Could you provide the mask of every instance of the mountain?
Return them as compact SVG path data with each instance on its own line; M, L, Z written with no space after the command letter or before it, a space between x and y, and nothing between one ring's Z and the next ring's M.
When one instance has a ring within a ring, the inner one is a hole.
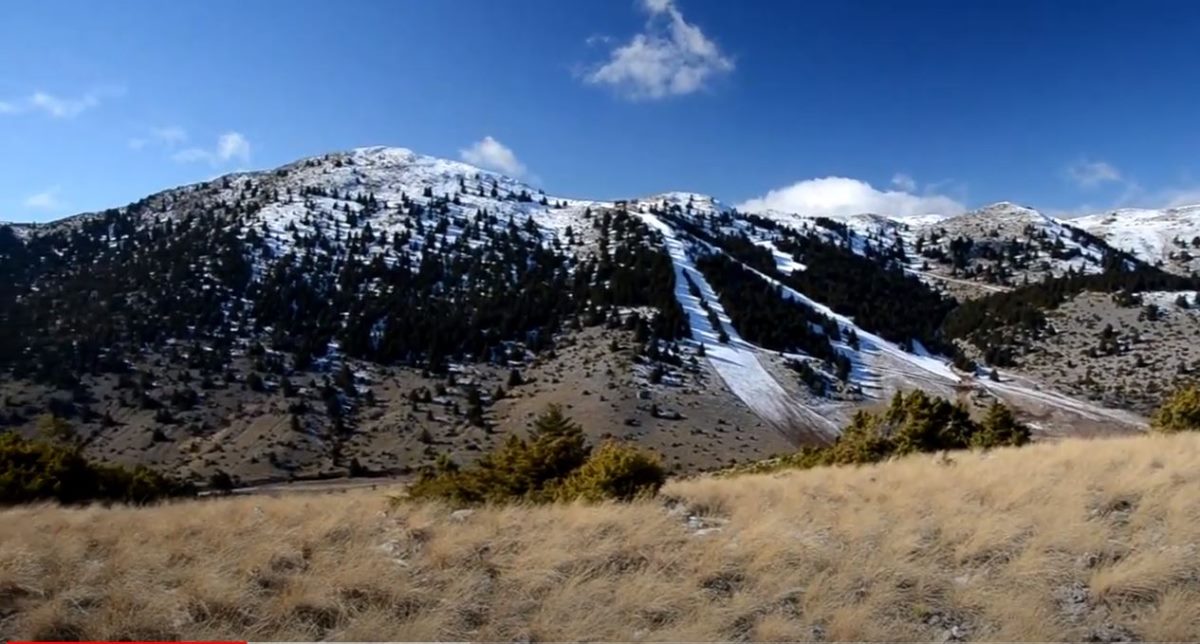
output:
M1059 331L1045 313L1089 292L1188 288L1087 230L1007 202L953 218L890 219L876 215L831 218L785 213L739 213L707 195L679 191L613 202L557 197L503 175L397 148L375 147L309 158L268 171L241 173L161 192L126 206L45 224L0 226L0 272L13 277L0 286L0 368L5 372L0 423L31 434L44 413L69 419L88 453L103 460L160 466L200 479L224 472L246 480L410 472L444 454L470 460L524 427L548 402L569 406L595 439L616 435L661 451L676 471L706 469L832 440L855 411L913 387L983 405L998 398L1018 408L1045 435L1137 430L1147 402L1072 390L1043 373L1053 360L1039 343Z
M1159 210L1149 209L1120 209L1074 219L1071 223L1103 239L1112 246L1132 253L1151 264L1160 265L1166 270L1186 274L1193 273L1200 269L1200 204Z

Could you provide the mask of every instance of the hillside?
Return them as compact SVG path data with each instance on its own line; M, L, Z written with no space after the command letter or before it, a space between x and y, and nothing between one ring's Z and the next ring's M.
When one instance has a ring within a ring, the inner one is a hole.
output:
M1160 265L1166 270L1183 274L1195 273L1200 267L1200 206L1195 205L1163 209L1120 209L1079 218L1072 223L1103 239L1113 247L1130 252L1152 264Z
M312 157L266 171L240 173L160 192L126 206L38 225L0 225L0 305L0 425L30 436L45 413L68 420L90 456L127 465L146 464L200 481L225 472L246 483L365 474L406 476L446 453L467 460L525 428L533 411L556 402L587 416L594 440L609 435L636 440L665 454L675 472L695 472L832 440L857 410L881 404L897 391L918 387L983 408L997 398L1015 407L1042 437L1138 431L1148 398L1099 395L1054 376L1048 357L1062 351L1047 334L1037 337L1046 347L1013 346L946 326L956 312L974 302L988 311L996 296L1033 289L1049 279L1152 268L1084 230L1024 207L1002 202L961 216L892 219L867 213L834 219L799 213L740 213L708 195L679 191L613 202L555 196L503 175L400 148L372 147ZM1145 376L1153 362L1135 361L1123 378Z
M1115 250L1102 240L1091 236L1074 226L1075 222L1063 222L1031 208L1003 201L960 215L923 224L908 232L908 238L918 259L920 273L965 299L1005 290L1052 276L1060 276L1069 271L1088 273L1102 272Z
M658 500L625 504L490 507L467 512L439 505L389 504L385 489L317 495L231 498L142 508L27 507L0 511L0 629L12 638L338 640L773 640L1191 640L1200 632L1195 606L1200 475L1200 436L1184 435L1070 441L977 453L911 457L874 466L833 468L731 478L700 478L670 482Z

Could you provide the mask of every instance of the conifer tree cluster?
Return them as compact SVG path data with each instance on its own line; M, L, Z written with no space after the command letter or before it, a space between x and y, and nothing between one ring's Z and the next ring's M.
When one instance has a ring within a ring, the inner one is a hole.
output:
M449 360L503 360L513 341L535 352L550 346L556 333L571 319L604 321L623 307L653 307L660 313L650 318L650 333L666 340L687 336L686 320L674 296L674 269L655 234L628 213L607 211L590 218L600 239L600 253L576 259L562 247L563 239L539 228L530 217L519 219L461 205L460 194L436 194L430 189L386 203L370 191L340 191L314 186L280 188L273 175L223 180L165 193L22 238L10 227L0 227L0 273L13 277L0 286L0 367L16 378L29 378L70 389L84 373L124 372L131 357L184 343L209 375L216 375L246 343L260 342L293 358L283 369L307 369L335 349L351 357L440 371ZM257 217L261 210L289 203L292 215L279 221ZM462 178L461 193L487 190L506 200L494 186ZM517 203L531 202L533 197L516 195Z
M950 353L954 350L943 339L940 327L943 319L956 305L955 301L946 297L903 269L903 243L863 243L856 253L851 233L844 223L822 218L814 219L820 230L810 229L806 234L755 215L738 215L773 238L773 245L806 268L788 273L778 270L774 256L769 249L752 241L743 228L736 227L731 213L685 217L676 206L675 210L655 211L674 226L703 242L719 249L745 266L765 275L853 319L858 326L906 347L915 339L931 350Z
M656 456L627 445L609 442L594 450L588 445L580 425L565 415L559 406L550 406L536 419L528 439L511 434L504 444L469 467L461 467L444 455L409 490L410 497L420 499L441 499L461 504L524 502L628 500L655 494L665 481L666 473Z
M979 449L1024 445L1030 441L1031 429L1016 419L1009 407L997 401L990 406L982 419L976 421L962 404L931 396L920 390L914 390L908 393L897 392L887 408L881 412L858 411L833 444L820 447L809 447L772 463L769 467L792 467L807 468L819 466L873 463L895 456L948 450Z

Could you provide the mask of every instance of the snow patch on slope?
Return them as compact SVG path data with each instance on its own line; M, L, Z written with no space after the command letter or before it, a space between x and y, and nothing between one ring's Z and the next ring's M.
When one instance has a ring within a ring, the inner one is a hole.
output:
M771 284L778 287L785 296L807 306L837 322L844 331L853 329L859 339L860 348L857 353L867 356L876 356L885 355L952 383L957 383L962 380L952 369L947 361L931 354L923 349L918 353L912 353L905 351L895 344L857 326L852 319L836 312L832 309L756 270L746 267ZM853 353L852 349L847 346L838 348L845 353ZM866 373L871 379L877 374ZM859 361L866 364L860 355Z
M720 303L716 293L697 269L688 254L687 246L677 236L673 228L653 214L637 213L643 222L663 235L668 253L673 261L676 275L675 284L676 298L687 315L693 338L705 344L707 359L734 394L759 416L783 428L787 428L801 422L831 436L836 435L837 429L834 423L791 400L789 394L761 364L756 354L756 347L740 337ZM717 314L729 338L728 343L721 343L698 299L689 292L687 277L698 286L704 299Z
M1192 248L1191 241L1200 235L1200 204L1167 209L1121 209L1070 220L1069 224L1087 231L1103 239L1115 248L1126 251L1151 264L1168 260L1173 252L1188 250L1194 255L1200 255L1200 249ZM1174 243L1177 238L1183 243L1182 249Z

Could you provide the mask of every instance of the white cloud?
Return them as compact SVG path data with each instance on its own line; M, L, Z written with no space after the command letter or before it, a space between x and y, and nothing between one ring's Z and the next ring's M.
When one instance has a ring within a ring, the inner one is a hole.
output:
M182 163L187 163L205 161L215 164L216 160L213 152L202 148L188 148L175 153L171 158L176 161Z
M172 149L188 140L188 133L184 128L177 126L150 127L145 136L129 139L128 144L130 148L138 150L152 144L159 145Z
M125 93L122 87L103 87L89 91L80 97L62 97L39 89L28 96L12 100L0 100L0 114L18 114L39 112L56 119L70 119L100 105L104 98L119 96Z
M1193 187L1173 188L1163 191L1159 196L1164 207L1170 208L1179 206L1200 204L1200 186L1191 186Z
M206 162L214 166L226 164L235 160L245 164L249 161L251 154L251 145L247 138L239 132L233 131L221 134L218 138L214 149L194 147L181 150L171 156L175 161L183 163L198 162Z
M24 206L31 209L46 211L52 211L61 209L65 206L58 197L59 187L55 186L44 191L29 196L23 202Z
M1066 169L1067 176L1080 187L1087 189L1094 188L1105 183L1120 183L1124 182L1122 175L1116 167L1104 161L1089 161L1085 159L1069 165Z
M55 118L72 118L99 104L99 97L93 94L88 94L76 99L62 98L43 92L35 92L30 98L30 105L35 108L41 110Z
M156 140L170 146L176 145L185 142L188 138L188 134L186 130L178 126L167 126L151 129L151 136Z
M218 139L217 152L218 159L225 161L236 159L244 162L248 162L250 156L251 148L249 141L241 134L237 132L230 132L221 135Z
M891 185L896 188L905 192L915 192L917 189L917 183L911 176L905 173L896 173L891 180Z
M966 210L964 205L955 199L942 194L926 194L920 195L904 190L877 190L867 182L843 177L826 177L801 181L785 187L770 191L764 196L748 200L737 206L739 210L750 212L773 210L791 213L835 217L866 213L897 217L928 214L958 214Z
M651 100L690 94L705 88L710 78L733 70L735 65L732 59L721 52L717 45L696 26L687 22L673 0L642 0L642 8L651 14L642 33L636 34L630 42L611 51L607 62L584 74L584 80L591 84L609 86L625 97L634 100Z
M521 177L525 174L527 169L524 164L520 162L513 151L489 135L483 139L460 151L461 158L468 163L487 169L494 170L513 177Z

